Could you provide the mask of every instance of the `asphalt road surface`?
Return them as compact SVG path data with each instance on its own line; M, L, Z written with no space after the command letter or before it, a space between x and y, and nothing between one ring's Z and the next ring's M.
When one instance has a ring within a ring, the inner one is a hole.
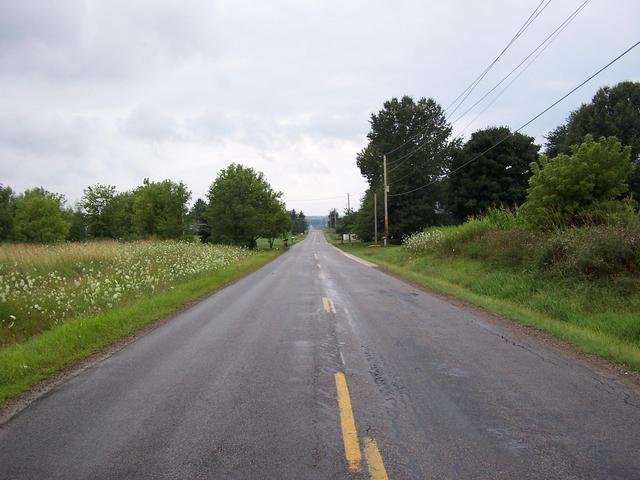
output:
M402 479L640 479L640 395L563 356L468 309L453 304L348 258L327 243L319 231L311 231L307 239L267 266L201 302L40 399L0 428L0 479L224 479L339 479L343 478Z

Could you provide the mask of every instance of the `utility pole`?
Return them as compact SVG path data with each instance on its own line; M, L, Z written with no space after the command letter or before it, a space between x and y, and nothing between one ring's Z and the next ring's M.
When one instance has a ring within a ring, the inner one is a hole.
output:
M349 215L351 214L350 203L350 195L348 191L347 196L348 202L347 215ZM348 234L349 236L349 243L353 242L352 241L351 234L350 230Z
M377 214L377 195L378 194L374 193L374 242L377 246L378 242L378 233Z
M387 182L387 162L386 155L383 155L383 161L384 183L384 246L387 246L389 236L388 215L388 192L389 190Z

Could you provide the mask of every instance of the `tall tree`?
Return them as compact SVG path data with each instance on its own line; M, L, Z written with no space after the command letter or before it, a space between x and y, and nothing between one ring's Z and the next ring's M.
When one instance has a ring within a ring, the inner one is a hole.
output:
M307 231L308 227L308 223L305 215L301 210L298 215L298 218L296 224L294 233L298 234L302 234Z
M115 237L115 222L113 204L113 200L116 195L116 186L97 184L96 185L87 187L81 200L80 205L84 214L89 236L93 238L111 238Z
M257 238L265 232L273 198L280 199L281 193L273 190L261 172L257 172L249 167L234 163L221 171L211 186L208 193L208 207L205 215L210 227L211 241L218 243L228 243L255 247Z
M112 232L113 238L126 239L134 238L135 236L133 225L133 221L135 204L135 196L134 192L128 191L116 194L111 202L111 206L113 217L113 230Z
M290 216L286 210L284 205L280 200L279 196L271 196L271 198L263 232L261 236L268 239L270 248L273 248L274 240L280 236L284 236L291 228L291 221Z
M361 201L360 208L355 217L352 229L353 233L357 234L363 241L373 241L375 232L374 223L374 192L370 189L368 189ZM382 234L384 222L383 211L383 204L382 189L377 194L378 233L380 239Z
M10 239L13 235L14 213L14 194L12 190L9 186L2 186L0 183L0 241L5 241Z
M72 223L70 218L63 208L65 201L64 196L46 191L42 188L35 188L26 191L17 196L15 200L14 237L17 241L45 243L64 241L67 237Z
M449 176L449 206L453 211L458 220L462 221L469 216L484 213L490 206L515 206L525 202L531 163L537 160L539 147L534 142L534 138L518 133L512 134L508 127L492 127L475 132L453 159L452 170L464 166ZM482 153L505 138L504 141L486 153Z
M416 102L410 97L405 96L400 99L394 98L384 103L383 108L376 114L372 114L370 121L371 129L367 136L370 142L357 156L357 165L373 190L382 191L383 173L382 154L394 150L388 157L388 178L391 194L398 194L418 189L410 193L389 198L390 237L397 239L437 222L435 203L443 200L444 192L440 185L440 181L449 168L453 152L459 141L450 140L451 127L447 122L442 107L432 99L422 98ZM430 187L422 188L425 184L434 182Z
M595 138L615 136L625 145L631 146L631 158L636 165L640 164L640 82L624 81L612 87L608 86L603 87L598 90L590 103L584 104L569 115L566 123L551 131L546 137L546 156L553 157L560 153L571 154L571 146L580 144L586 134L590 134ZM636 199L640 198L640 167L636 169L630 180L630 190Z
M71 224L67 239L75 242L80 241L84 241L90 238L88 231L87 219L81 208L77 206L75 209L70 209L66 210L66 215L71 220Z
M298 212L294 209L289 212L291 221L291 234L301 234L305 232L308 228L308 223L304 214L302 211Z
M200 238L202 242L208 242L210 234L209 232L209 228L205 214L207 209L207 204L202 198L198 198L194 204L192 208L190 213L191 221L193 222L195 234Z
M184 183L167 180L160 182L151 182L146 178L143 185L134 191L133 229L137 236L142 237L154 236L164 239L176 239L184 237L188 230L187 219L188 210L187 203L191 195Z

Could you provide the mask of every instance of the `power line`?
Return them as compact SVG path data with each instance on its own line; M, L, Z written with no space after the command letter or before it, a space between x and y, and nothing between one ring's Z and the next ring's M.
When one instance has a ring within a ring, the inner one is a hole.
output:
M539 50L542 49L534 58L522 71L526 70L555 39L575 18L586 6L591 0L586 0L575 10L550 34L515 67L495 85L463 113L451 122L456 123L465 116L487 97L516 71Z
M490 103L471 120L463 129L460 133L460 136L481 115L497 101L504 93L539 57L571 22L586 6L592 0L586 0L573 12L549 35L515 67L493 87L486 93L475 103L454 121L452 123L457 122L482 101L508 78L533 55L538 52L512 80L492 99ZM415 166L412 171L397 179L390 183L390 185L403 180L414 174L416 167ZM427 144L423 144L410 153L404 155L401 159L405 159L410 157L424 147ZM396 169L406 162L402 162L394 166L391 170Z
M592 0L586 0L573 12L549 35L533 50L510 72L475 103L461 115L451 123L454 123L460 120L499 86L532 56L539 50L538 54L532 59L504 89L500 91L496 97L468 124L464 127L463 132L503 94L536 60L550 45L557 37L586 6ZM391 170L397 169L409 158L426 146L426 142L412 151L395 160L397 162L401 160L405 160L399 163L395 164Z
M401 166L405 163L407 159L411 157L419 151L427 146L427 142L424 142L415 149L402 156L397 159L396 158L396 163L393 164L391 168L388 168L388 173L389 173L395 170Z
M461 136L467 129L472 124L495 103L515 81L517 81L520 76L525 73L528 69L536 60L551 44L555 39L560 34L562 30L560 30L530 62L497 94L473 119L468 123L465 126L459 133Z
M286 202L299 202L316 201L331 200L336 199L343 198L343 194L339 196L327 197L320 198L306 199L302 199L286 200Z
M461 93L444 111L445 113L450 108L467 92L470 88L475 89L475 87L484 77L501 57L535 20L549 4L552 0L541 0L534 10L529 16L525 22L498 55L471 84L464 89ZM390 155L417 138L424 133L424 129L411 137L403 143L385 153L386 155ZM392 162L388 162L389 166L394 162L400 161L396 159ZM545 1L547 3L541 8L541 7ZM450 115L451 115L456 111L454 110Z
M326 200L343 199L345 195L338 195L340 196L326 197L321 198L305 199L301 199L287 200L285 201L291 203L296 202L302 202L321 201ZM357 195L360 196L362 195Z
M478 78L477 80L454 109L449 115L449 117L453 115L462 105L473 91L484 78L488 73L490 69L497 61L507 49L528 27L546 8L551 2L551 0L548 0L546 4L542 7L530 21L528 20L518 33L514 37L508 46L501 53ZM538 6L534 12L535 13L543 2L541 2ZM449 106L445 111L448 110Z
M504 142L513 135L532 123L544 114L569 96L616 62L640 44L639 40L590 76L550 105L522 125L511 133L505 136L493 145L471 159L447 173L445 177L457 172ZM393 197L407 195L413 193L436 183L439 180L434 180L421 186L405 192L394 194L389 194L389 197Z

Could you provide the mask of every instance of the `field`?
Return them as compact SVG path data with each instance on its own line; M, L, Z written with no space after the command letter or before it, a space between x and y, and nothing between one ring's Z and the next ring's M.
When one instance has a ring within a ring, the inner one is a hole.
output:
M234 247L169 241L120 243L114 241L71 243L55 245L8 245L0 247L0 347L22 341L75 317L96 314L143 296L169 288L180 282L216 272L251 255L250 251Z
M582 351L596 354L640 371L640 278L638 274L638 238L635 232L608 227L569 229L538 236L526 230L510 225L503 230L481 219L459 226L430 229L407 240L404 245L370 249L367 244L339 245L339 241L333 241L337 246L376 263L387 270L440 292L461 298L495 313L547 332L570 343Z
M29 388L33 383L88 355L189 302L260 266L277 255L277 251L259 252L228 246L166 241L123 242L106 241L50 245L0 245L0 401L14 396Z

